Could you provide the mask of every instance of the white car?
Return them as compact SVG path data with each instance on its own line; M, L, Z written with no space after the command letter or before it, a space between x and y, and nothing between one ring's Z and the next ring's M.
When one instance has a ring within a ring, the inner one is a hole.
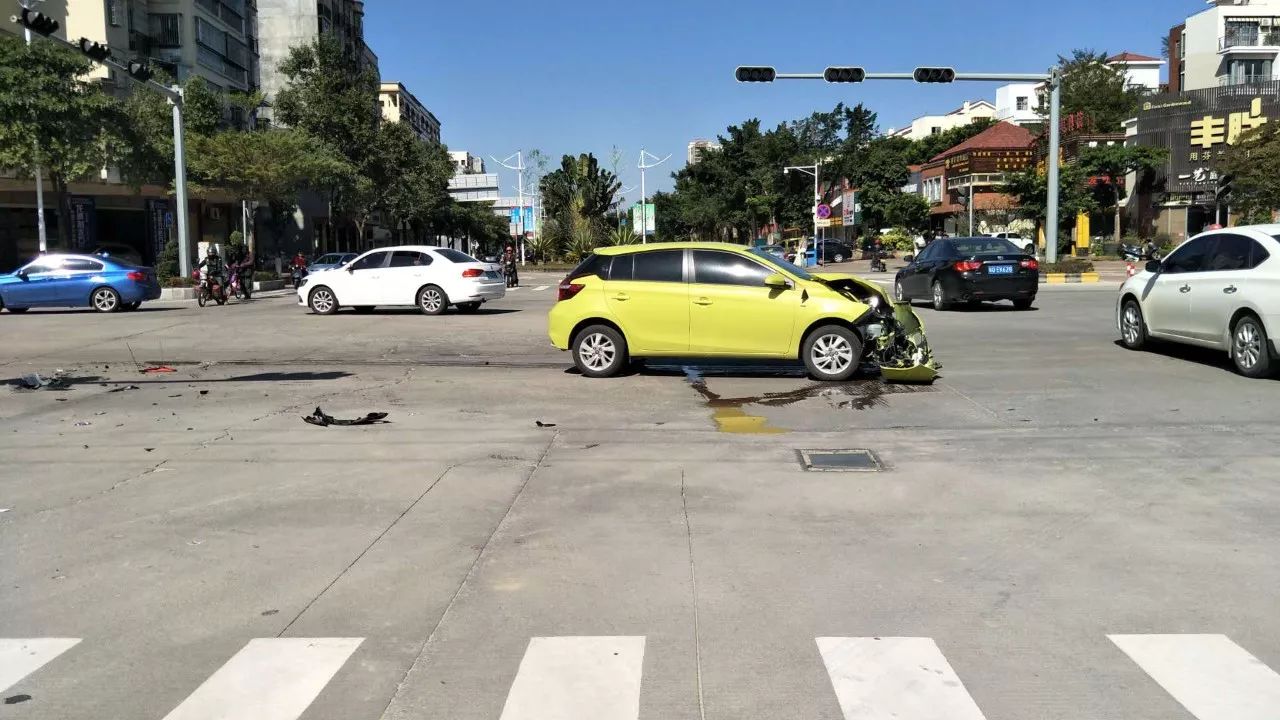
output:
M1021 237L1020 233L1014 232L998 232L989 236L1008 240L1013 243L1027 254L1035 256L1035 244L1028 240Z
M1251 378L1269 376L1277 361L1277 349L1273 337L1280 329L1280 225L1257 225L1216 230L1193 237L1161 261L1149 261L1144 270L1130 278L1121 286L1116 310L1117 326L1124 346L1136 350L1145 346L1151 338L1226 350L1240 373Z
M342 267L324 270L308 275L297 290L299 302L318 314L332 314L345 305L359 312L369 312L376 306L416 306L427 315L439 315L452 305L462 312L474 312L486 301L505 297L505 280L496 265L483 263L457 250L430 246L402 246L368 251Z

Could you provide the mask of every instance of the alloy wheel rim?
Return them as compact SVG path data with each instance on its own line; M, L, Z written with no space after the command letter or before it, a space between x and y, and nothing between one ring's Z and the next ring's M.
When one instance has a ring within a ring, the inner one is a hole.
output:
M904 300L904 294L902 286L900 282L895 282L895 299L900 300Z
M617 350L612 340L602 333L594 333L584 338L579 346L579 354L584 364L593 371L601 371L612 365L617 354Z
M1125 308L1123 315L1123 332L1126 343L1134 344L1138 341L1139 335L1139 322L1138 312L1136 308L1131 305Z
M422 301L422 307L430 312L436 312L440 307L441 303L441 299L439 291L433 290L428 290L423 292Z
M319 312L327 312L332 308L333 302L331 294L326 291L321 290L313 294L312 299L312 306Z
M933 299L936 305L942 303L943 295L942 289L940 284L935 283L933 287Z
M99 310L108 311L116 307L117 301L114 295L111 291L105 289L101 289L94 293L94 305Z
M1257 364L1261 356L1261 341L1256 327L1250 321L1239 324L1235 336L1235 357L1242 367L1249 369Z
M852 347L846 338L836 334L830 334L820 337L814 344L811 351L811 358L815 366L824 373L835 374L845 371L854 361Z

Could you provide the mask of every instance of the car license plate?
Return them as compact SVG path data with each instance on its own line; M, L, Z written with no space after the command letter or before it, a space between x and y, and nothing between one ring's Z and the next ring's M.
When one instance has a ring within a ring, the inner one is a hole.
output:
M987 267L989 275L1002 275L1013 274L1014 270L1014 265L988 265Z
M484 277L488 279L497 279L500 277L498 273L493 271L486 271Z

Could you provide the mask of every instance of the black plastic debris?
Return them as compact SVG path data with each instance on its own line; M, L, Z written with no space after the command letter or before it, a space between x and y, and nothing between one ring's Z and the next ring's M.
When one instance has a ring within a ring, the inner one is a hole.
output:
M535 420L536 426L540 428L549 428L556 427L556 423L545 423L539 420Z
M134 390L138 390L141 388L136 385L126 385L122 386L119 386L110 390L109 393L115 393L129 391Z
M320 407L316 407L312 415L302 416L305 423L325 427L332 425L345 426L368 425L384 422L389 413L375 412L356 419L339 419L324 413Z
M57 390L62 390L69 389L70 385L68 381L60 375L56 375L52 377L45 377L37 373L29 373L22 376L12 384L17 388L23 390L38 390L42 389Z
M4 698L4 704L11 705L23 703L31 700L32 696L28 694L19 694Z

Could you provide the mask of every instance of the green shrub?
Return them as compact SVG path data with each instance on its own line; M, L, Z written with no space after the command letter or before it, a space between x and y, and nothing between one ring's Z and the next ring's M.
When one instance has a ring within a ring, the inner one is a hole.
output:
M179 288L192 287L193 283L192 278L175 275L160 279L163 287L172 288Z
M177 242L174 240L169 240L165 245L158 258L156 264L157 278L163 282L167 279L178 275L179 271L179 254Z
M1067 258L1052 264L1047 263L1039 265L1041 273L1079 273L1092 272L1096 269L1091 261L1079 258Z
M282 277L273 271L265 271L259 270L254 273L253 280L259 282L265 282L278 280Z
M900 228L895 228L892 231L881 236L882 247L887 250L900 251L908 251L914 249L914 239L907 230Z

